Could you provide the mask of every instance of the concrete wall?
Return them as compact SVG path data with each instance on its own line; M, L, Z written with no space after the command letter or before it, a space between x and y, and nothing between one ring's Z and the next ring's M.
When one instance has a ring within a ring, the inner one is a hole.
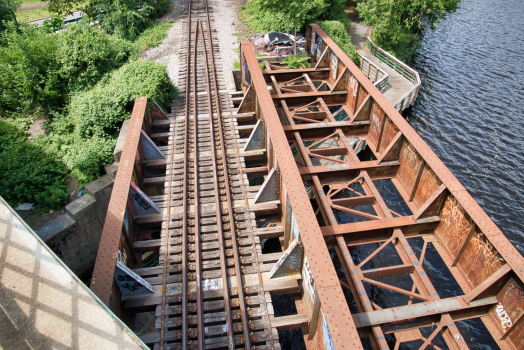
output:
M66 206L65 214L37 232L38 236L48 245L77 276L84 276L92 271L95 263L101 236L116 174L118 169L118 164L125 140L129 123L127 119L122 126L114 152L115 162L104 166L106 174L86 186L86 194Z
M114 182L114 178L108 175L105 175L86 186L86 194L73 202L67 205L65 214L37 232L40 237L62 260L77 276L82 276L88 273L93 269L96 257L107 210ZM110 166L114 167L114 163Z

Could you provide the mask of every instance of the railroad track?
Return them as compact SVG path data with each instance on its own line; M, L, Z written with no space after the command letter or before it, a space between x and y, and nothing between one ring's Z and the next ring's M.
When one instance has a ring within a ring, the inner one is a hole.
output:
M244 162L240 156L237 142L238 134L221 70L218 43L211 10L206 1L189 1L185 32L187 45L180 55L187 60L180 70L179 97L175 104L174 118L169 127L168 146L160 147L169 159L166 170L166 185L163 196L150 197L158 206L167 210L162 224L159 263L154 272L141 272L143 276L153 274L162 281L162 296L156 308L155 333L142 338L155 349L212 349L217 348L274 349L275 336L271 330L266 300L270 294L264 292L258 258L260 247L255 244L253 229L257 225L246 201L247 177L241 172Z

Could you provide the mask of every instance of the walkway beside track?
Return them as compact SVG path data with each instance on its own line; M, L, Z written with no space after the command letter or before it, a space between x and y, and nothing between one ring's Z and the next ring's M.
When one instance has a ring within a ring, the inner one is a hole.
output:
M366 37L369 27L370 26L353 21L352 21L349 28L349 33L351 37L352 44L358 47L358 53L368 59L381 69L389 74L388 85L380 91L393 106L394 106L409 92L413 89L414 84L408 80L392 68L370 53L365 45Z

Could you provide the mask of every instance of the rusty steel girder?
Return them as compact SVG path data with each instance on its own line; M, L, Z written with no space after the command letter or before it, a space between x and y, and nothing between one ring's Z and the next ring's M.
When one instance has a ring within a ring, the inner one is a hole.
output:
M373 84L315 23L308 27L306 52L313 54L313 68L289 69L266 62L266 68L262 72L250 44L241 44L242 88L247 93L237 113L255 111L257 120L263 120L268 136L266 173L275 168L280 172L282 192L287 194L318 294L321 309L337 350L350 341L354 347L361 347L360 337L369 337L375 348L388 349L384 334L394 333L398 343L421 338L429 346L439 332L450 348L468 348L453 321L480 317L500 347L517 349L523 346L524 328L521 324L524 312L523 289L524 260L448 169ZM341 287L352 293L359 311L356 315L363 319L383 310L368 297L364 284L409 296L408 308L416 298L430 306L434 303L450 304L449 308L438 313L426 312L408 320L395 318L396 327L379 323L362 324L357 317L350 318ZM466 295L454 298L441 299L423 268L424 256L429 243L433 245ZM403 216L389 209L372 181L390 179L412 214ZM364 264L375 256L390 244L402 261L402 265L363 270ZM355 263L348 247L371 243L383 243L360 264ZM409 275L413 284L411 292L376 280L386 276ZM328 254L328 246L335 249L343 268L347 283L338 280ZM338 223L334 210L364 217L372 220L346 224ZM376 160L360 161L355 150L366 143ZM420 236L424 241L421 256L417 258L407 239ZM334 198L342 190L354 191L349 187L356 182L362 187L362 192L352 197ZM429 338L423 338L418 328L426 327L429 321L438 325ZM309 187L319 207L317 213L313 211L304 186ZM374 214L353 208L360 206L372 206ZM341 110L348 116L345 120L334 119ZM321 215L326 226L318 227L317 214ZM317 324L316 335L320 330L316 319L310 318L311 325ZM323 143L330 143L328 147L317 148Z

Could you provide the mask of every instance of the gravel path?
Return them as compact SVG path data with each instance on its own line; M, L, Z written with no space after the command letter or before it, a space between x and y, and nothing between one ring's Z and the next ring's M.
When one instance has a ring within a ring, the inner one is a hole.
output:
M231 72L233 66L233 62L238 59L239 54L234 51L239 47L238 37L234 34L243 30L245 25L237 18L241 7L247 0L208 0L214 12L210 15L214 18L219 42L221 60L226 82L226 86L230 86ZM146 51L141 56L143 60L152 61L167 65L168 75L176 86L178 81L180 59L185 59L179 56L179 52L182 45L186 45L186 37L182 38L182 29L183 21L186 16L188 0L171 0L173 6L169 13L168 13L159 20L166 22L172 21L173 26L167 33L168 35L159 46Z

